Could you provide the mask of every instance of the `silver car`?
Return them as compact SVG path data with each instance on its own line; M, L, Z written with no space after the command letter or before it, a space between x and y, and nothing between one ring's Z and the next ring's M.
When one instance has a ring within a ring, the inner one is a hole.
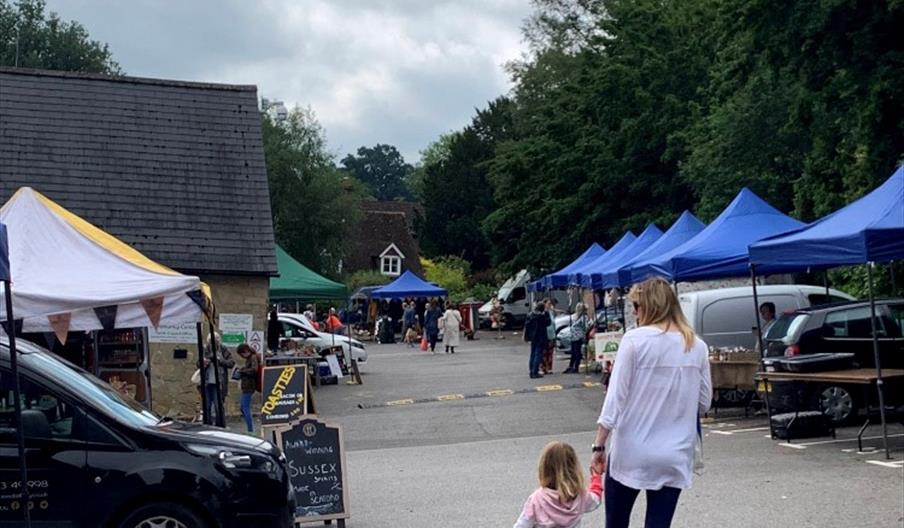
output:
M337 345L341 345L347 358L354 358L360 365L367 362L368 354L364 344L360 341L344 335L326 333L315 329L313 325L303 314L289 313L278 313L278 319L283 325L286 337L298 343L313 346L318 349Z

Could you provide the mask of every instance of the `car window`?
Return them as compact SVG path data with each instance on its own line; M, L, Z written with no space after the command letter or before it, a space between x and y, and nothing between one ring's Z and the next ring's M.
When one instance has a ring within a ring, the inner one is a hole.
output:
M752 329L756 324L756 315L753 297L744 297L719 299L706 306L703 311L700 332L704 334L733 333L743 333L749 335ZM771 301L776 307L776 314L779 315L787 311L797 309L795 298L790 295L773 295L759 297L760 304Z
M76 408L62 400L54 393L32 382L27 378L20 376L22 420L26 437L37 438L73 439L73 425ZM17 427L14 404L14 385L11 372L3 368L0 372L0 437L6 439L15 438Z
M781 340L790 336L794 336L799 328L806 322L809 317L807 314L797 313L795 314L786 314L779 317L769 330L765 338L768 340Z
M870 307L859 307L851 309L835 311L827 314L824 323L823 327L827 337L860 338L868 338L872 337L872 329L870 319ZM877 332L880 337L887 336L882 319L877 317Z
M897 329L896 336L904 336L904 304L893 304L889 306L891 318L891 322L897 325Z
M526 299L526 289L523 287L518 287L513 289L509 297L508 302L516 302L521 301Z
M817 306L822 305L849 301L849 299L844 298L833 295L819 294L809 294L808 297L809 304L812 306Z

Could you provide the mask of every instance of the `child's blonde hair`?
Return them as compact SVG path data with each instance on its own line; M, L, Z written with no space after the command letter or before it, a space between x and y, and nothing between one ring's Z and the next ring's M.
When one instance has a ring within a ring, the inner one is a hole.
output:
M552 489L558 491L560 502L571 502L580 496L584 488L584 478L578 464L578 458L572 446L562 442L554 441L546 445L541 454L539 462L539 483L541 487Z

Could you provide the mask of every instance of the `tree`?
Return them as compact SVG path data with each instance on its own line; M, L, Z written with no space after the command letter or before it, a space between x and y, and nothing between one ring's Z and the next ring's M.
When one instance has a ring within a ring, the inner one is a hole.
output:
M15 3L10 0L0 0L0 66L112 74L122 74L120 67L113 59L107 44L91 39L83 26L75 21L66 22L61 20L57 14L45 12L46 3L42 0L21 0Z
M409 200L412 196L408 186L409 180L414 171L414 167L406 162L403 157L394 146L383 144L378 144L373 147L360 147L355 155L349 154L341 161L344 170L364 184L375 198L382 201L403 200Z
M478 111L471 124L460 132L444 136L445 140L425 157L423 168L424 178L421 197L425 215L421 231L421 246L427 256L455 255L469 261L475 270L483 270L489 266L490 243L481 228L481 224L494 208L493 190L488 180L486 162L494 156L497 143L506 138L511 126L511 102L502 97L489 103L487 109Z
M324 132L310 109L294 108L283 123L275 123L266 114L262 114L262 129L275 235L278 243L291 255L305 265L322 274L335 278L340 276L340 264L346 253L346 242L349 231L360 218L360 204L364 191L360 185L335 168L333 157L327 150Z

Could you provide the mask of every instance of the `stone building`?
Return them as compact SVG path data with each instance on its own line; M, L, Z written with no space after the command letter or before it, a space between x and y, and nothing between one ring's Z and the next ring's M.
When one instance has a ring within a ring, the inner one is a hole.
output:
M211 286L218 313L253 314L253 330L266 330L269 278L277 273L274 240L256 87L200 83L87 74L0 68L0 204L6 201L20 186L30 186L155 260L182 273L196 275ZM149 356L153 408L157 413L182 416L194 414L198 394L190 382L197 356L196 343L151 343ZM187 355L176 353L176 349L189 350Z

